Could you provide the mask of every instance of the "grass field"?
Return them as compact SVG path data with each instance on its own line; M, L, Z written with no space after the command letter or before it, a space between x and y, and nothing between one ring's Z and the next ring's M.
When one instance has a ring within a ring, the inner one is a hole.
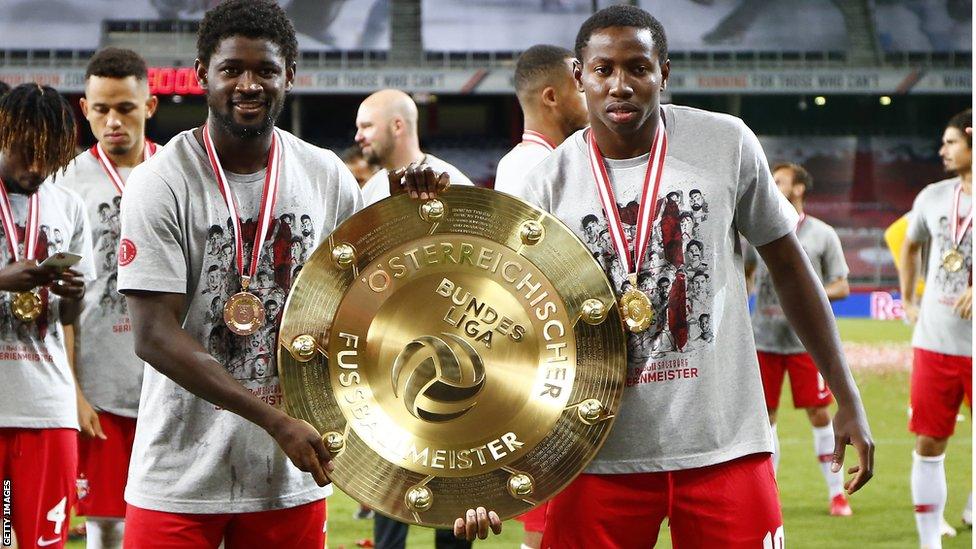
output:
M854 517L836 518L828 516L826 489L817 463L813 455L810 426L803 412L792 410L789 394L783 396L779 427L782 457L778 473L788 546L794 549L834 547L878 548L917 547L909 483L913 438L907 431L909 328L898 322L841 319L839 323L845 346L864 400L877 446L875 479L851 499ZM948 449L946 464L949 492L946 518L957 527L972 483L972 417L967 408ZM352 519L356 503L338 491L329 501L329 548L354 549L358 540L371 538L372 521ZM484 548L518 548L521 537L521 523L510 521L505 524L502 535L475 545ZM412 526L408 542L409 549L433 547L433 531ZM972 532L960 530L959 537L945 540L945 548L972 547ZM663 528L657 547L670 547L667 528ZM83 542L71 542L68 547L83 548ZM849 451L849 459L857 459Z

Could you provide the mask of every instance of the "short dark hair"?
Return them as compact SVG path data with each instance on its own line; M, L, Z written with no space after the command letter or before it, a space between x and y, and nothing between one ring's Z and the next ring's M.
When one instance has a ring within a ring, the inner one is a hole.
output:
M958 113L951 118L947 124L947 127L956 128L963 134L971 149L972 145L972 136L966 132L966 128L972 128L972 109L970 108Z
M346 163L352 162L356 161L360 159L365 159L364 155L361 148L357 145L352 145L343 150L341 156L341 160Z
M229 37L240 36L255 39L266 39L276 44L289 66L296 61L298 54L298 45L294 27L284 11L277 3L269 0L228 0L206 12L200 24L197 41L197 58L206 65L222 40Z
M807 170L800 165L795 163L778 163L772 169L771 173L775 174L775 172L784 169L789 169L793 174L795 183L803 184L806 188L807 192L813 188L813 177Z
M132 76L141 81L148 80L148 71L146 61L133 50L114 47L108 47L100 50L93 55L87 66L85 76L86 82L91 76L114 78L124 78Z
M0 97L1 97L7 93L11 89L9 85L2 81L0 81Z
M17 152L27 165L38 165L48 175L66 167L75 154L74 148L76 141L76 123L72 109L67 100L53 88L35 83L26 83L14 88L0 98L0 152Z
M565 48L551 45L534 45L523 52L517 59L514 76L514 85L516 94L520 96L524 93L532 91L549 84L553 84L556 75L568 70L564 60L568 58L574 58L573 52Z
M574 50L576 58L582 61L582 50L587 44L592 34L601 29L612 27L631 27L650 30L654 46L657 52L659 61L663 63L668 57L668 48L666 35L662 23L646 11L635 6L625 5L614 5L596 12L583 23L576 37Z

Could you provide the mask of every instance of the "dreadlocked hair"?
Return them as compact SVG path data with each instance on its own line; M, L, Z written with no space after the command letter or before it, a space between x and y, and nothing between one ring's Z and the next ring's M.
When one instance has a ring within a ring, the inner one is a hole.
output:
M0 98L0 151L18 153L27 165L38 168L45 174L51 174L64 169L73 157L76 138L76 121L68 101L52 87L31 83L17 86Z

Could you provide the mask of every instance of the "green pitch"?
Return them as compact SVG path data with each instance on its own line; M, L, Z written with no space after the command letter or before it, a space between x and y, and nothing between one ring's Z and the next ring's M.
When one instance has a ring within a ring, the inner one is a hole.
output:
M840 320L839 324L843 341L853 345L848 354L864 400L877 446L875 478L863 490L851 497L854 517L838 518L828 516L826 488L813 452L810 426L803 411L794 411L788 391L782 398L779 427L782 456L779 471L779 480L788 546L794 548L850 547L865 548L917 547L909 483L913 437L907 432L908 372L904 359L910 356L907 346L911 330L899 322L860 320ZM964 408L965 419L957 425L956 434L950 442L946 462L949 497L945 515L949 523L959 528L961 512L972 484L972 415ZM329 501L329 548L354 549L357 540L372 538L372 521L353 519L353 512L359 505L338 491ZM476 544L476 548L517 548L521 538L521 523L510 521L505 523L502 535ZM412 526L407 547L415 549L433 547L433 531ZM972 547L972 531L961 529L957 538L944 540L944 548ZM663 528L657 547L670 547L667 530ZM83 548L83 542L72 542L68 547ZM857 460L849 449L848 460Z

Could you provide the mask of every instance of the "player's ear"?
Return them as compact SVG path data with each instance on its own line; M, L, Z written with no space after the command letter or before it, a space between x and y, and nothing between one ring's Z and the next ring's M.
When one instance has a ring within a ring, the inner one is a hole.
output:
M585 92L582 84L582 75L583 67L582 62L578 59L573 59L573 76L577 86L577 90L580 92Z
M84 96L80 98L79 103L80 108L83 115L83 116L87 118L88 114L88 105L87 100Z
M554 107L558 106L557 94L555 88L551 86L546 86L541 92L541 96L542 104L549 107Z
M286 80L285 91L289 92L293 89L295 77L297 69L297 62L292 62L286 70L285 75Z
M662 76L661 81L661 91L666 91L667 82L669 77L670 69L670 60L666 59L661 66L661 72Z
M198 57L194 63L195 72L201 89L207 90L207 67Z
M146 118L147 120L153 117L158 107L159 103L158 96L152 95L146 100Z

